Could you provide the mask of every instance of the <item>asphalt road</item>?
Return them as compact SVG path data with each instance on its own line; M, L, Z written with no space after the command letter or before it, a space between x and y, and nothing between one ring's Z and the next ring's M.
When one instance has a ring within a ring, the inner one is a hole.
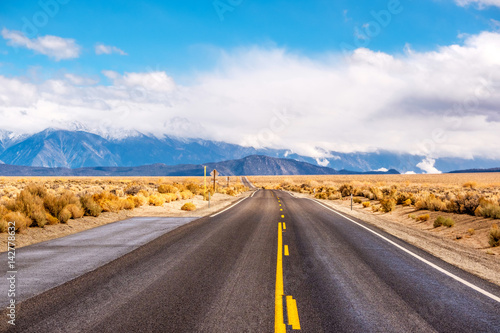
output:
M16 300L19 302L51 289L97 268L128 253L173 229L196 219L192 217L136 217L104 225L60 238L51 240L25 247L16 250L17 290ZM0 283L1 296L5 296L8 289L6 276L2 276ZM0 297L0 308L7 306L9 300L5 297ZM0 255L2 262L7 262L7 251Z
M311 200L299 199L279 191L260 190L223 212L188 223L91 272L21 303L15 331L34 332L289 332L299 328L306 332L500 332L500 288L445 263L358 220L343 217ZM4 319L0 324L1 331L9 328Z

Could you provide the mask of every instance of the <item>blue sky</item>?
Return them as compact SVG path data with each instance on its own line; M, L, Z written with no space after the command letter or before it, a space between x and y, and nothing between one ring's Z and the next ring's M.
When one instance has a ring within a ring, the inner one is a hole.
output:
M433 158L447 156L500 158L498 147L500 128L500 0L472 0L296 1L226 0L180 1L46 0L34 1L2 0L0 6L0 129L16 132L36 132L47 127L82 128L95 133L123 133L136 130L158 136L167 135L204 138L260 147L290 148L299 153L320 158L327 156L329 150L347 152L383 149L426 155L428 168L432 172Z
M21 74L31 67L39 67L49 76L51 71L66 70L74 72L98 74L104 69L119 71L140 71L147 67L161 68L180 78L186 71L201 70L214 66L216 62L212 49L229 49L254 45L283 47L312 57L328 52L335 52L342 49L342 42L353 46L366 45L369 49L392 53L401 52L406 44L410 44L416 50L432 50L438 46L461 42L459 34L474 34L492 28L491 18L500 18L500 11L496 6L480 10L474 5L464 7L458 6L452 1L416 1L400 0L401 13L391 15L390 25L382 28L380 33L362 44L356 38L356 31L364 33L363 25L373 20L372 11L379 12L387 9L389 1L283 1L233 0L234 6L228 0L168 1L63 1L49 0L40 2L45 4L58 3L58 11L46 10L36 1L21 1L7 0L0 3L0 20L2 27L11 30L22 30L39 35L52 35L74 39L83 49L78 61L66 61L54 62L41 55L35 55L29 50L12 50L3 39L0 43L1 50L8 53L1 56L3 73L12 75ZM129 55L96 56L93 49L96 43L117 46ZM44 12L50 14L45 25ZM31 29L26 21L31 22L36 30Z

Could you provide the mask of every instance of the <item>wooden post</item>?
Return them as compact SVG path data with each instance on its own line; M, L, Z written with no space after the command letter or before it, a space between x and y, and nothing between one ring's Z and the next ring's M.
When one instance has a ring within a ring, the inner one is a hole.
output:
M351 210L352 212L353 204L353 195L351 192Z
M204 197L203 201L206 197L207 192L206 181L206 166L204 166Z

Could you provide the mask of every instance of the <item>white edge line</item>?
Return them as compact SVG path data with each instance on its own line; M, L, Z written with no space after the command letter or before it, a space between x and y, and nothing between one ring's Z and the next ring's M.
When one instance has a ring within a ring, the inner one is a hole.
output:
M256 194L255 193L259 191L259 189L256 190L249 196L252 197Z
M348 220L353 223L363 228L379 237L403 251L407 253L435 269L446 275L467 286L488 297L500 303L500 297L490 293L487 291L461 278L446 270L427 260L423 258L411 251L403 247L380 234L365 226L336 211L329 207L315 200L308 198L304 198L315 202L324 207Z
M247 199L249 197L246 197L232 205L221 211L217 213L210 216L210 218L214 217L232 208L243 201Z

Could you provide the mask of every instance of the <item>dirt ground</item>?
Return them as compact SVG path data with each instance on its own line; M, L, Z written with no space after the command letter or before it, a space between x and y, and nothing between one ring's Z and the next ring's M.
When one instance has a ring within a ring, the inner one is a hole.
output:
M147 217L151 216L166 217L202 217L217 211L246 196L249 193L243 193L237 196L232 196L216 193L211 199L211 205L208 209L208 202L203 200L202 196L198 195L192 199L175 201L166 203L162 206L151 206L147 205L135 208L134 210L122 210L116 213L108 212L103 213L98 217L94 217L86 216L82 218L74 220L69 220L66 224L47 225L43 228L29 228L21 233L17 233L15 243L17 248L69 235L99 226L132 217ZM7 249L7 232L0 235L0 252L5 252ZM198 208L193 211L184 211L180 209L185 202L191 202Z
M416 211L412 208L399 206L392 213L373 213L370 207L364 209L361 204L353 204L353 211L350 210L350 200L317 200L342 212L363 220L407 242L420 248L449 263L500 286L500 247L492 248L488 245L488 235L492 220L465 215L425 211ZM456 223L452 228L442 227L434 228L433 223L437 216L452 217ZM430 220L423 222L418 222L407 216L410 214L419 215L430 214ZM293 193L296 197L305 197L312 198L313 195ZM467 231L472 228L476 231L473 236Z

